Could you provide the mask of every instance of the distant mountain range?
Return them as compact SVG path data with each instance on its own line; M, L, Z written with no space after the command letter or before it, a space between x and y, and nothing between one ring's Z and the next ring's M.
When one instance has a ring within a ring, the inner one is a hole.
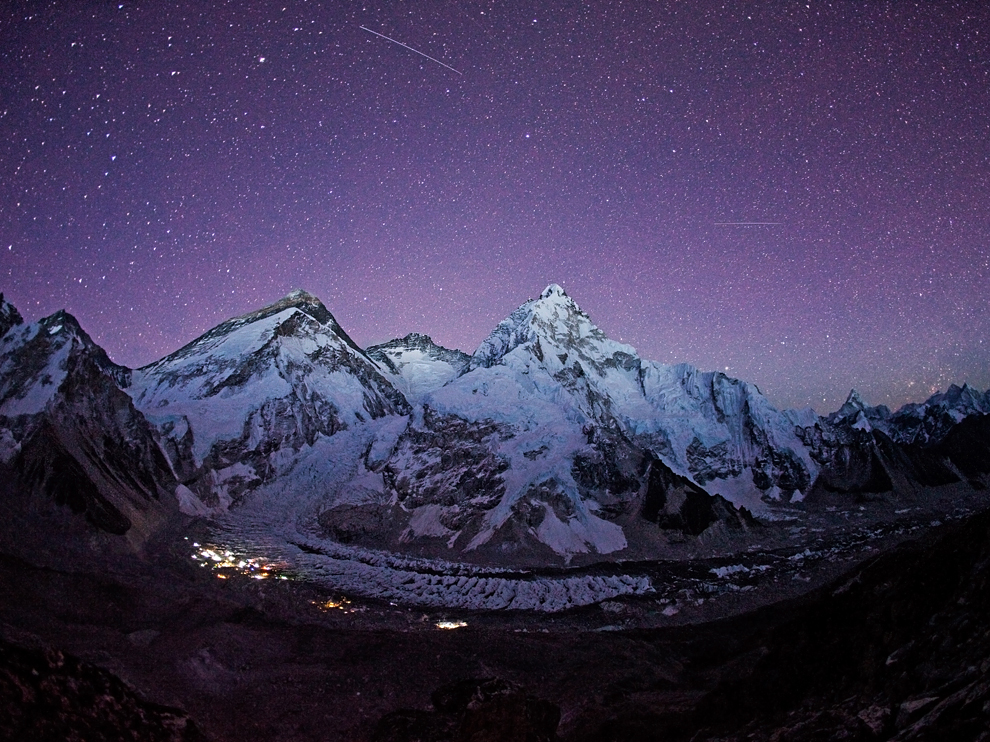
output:
M257 529L273 518L341 544L420 556L467 559L494 565L558 564L582 553L621 558L656 558L673 542L743 538L759 519L875 498L910 499L930 490L952 492L986 487L990 464L990 393L959 386L895 412L866 405L854 390L840 410L823 417L810 410L776 410L754 385L719 373L641 359L633 348L607 338L559 285L552 285L500 322L472 355L440 347L418 333L362 350L316 297L299 290L260 310L224 322L171 355L138 370L115 365L66 311L28 325L0 294L0 466L21 484L25 509L53 503L86 517L95 527L139 542L175 513L218 519L250 514Z

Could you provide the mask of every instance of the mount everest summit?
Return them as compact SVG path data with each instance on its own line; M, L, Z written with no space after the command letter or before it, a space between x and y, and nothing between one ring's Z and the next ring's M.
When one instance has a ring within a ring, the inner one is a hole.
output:
M990 465L990 394L960 386L895 412L866 405L854 391L839 411L823 418L810 411L779 411L751 384L717 373L641 359L633 348L609 339L559 286L552 285L500 322L472 355L438 346L418 333L363 350L355 344L318 299L301 290L253 313L226 321L167 357L138 370L116 366L65 311L26 325L12 305L0 299L0 465L17 481L28 511L48 502L86 518L96 527L138 541L178 513L241 524L241 533L274 534L289 542L432 559L464 560L500 568L567 563L573 559L657 559L678 543L741 543L768 518L879 498L900 502L923 497L931 488L971 489L985 486Z

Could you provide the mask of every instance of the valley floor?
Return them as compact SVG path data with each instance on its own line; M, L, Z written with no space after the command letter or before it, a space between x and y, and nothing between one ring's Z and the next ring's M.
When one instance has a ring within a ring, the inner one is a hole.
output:
M80 728L112 731L83 739L112 739L115 723L144 739L277 740L362 740L549 739L578 740L695 739L984 739L990 718L990 514L951 513L935 522L928 510L902 512L891 526L866 508L820 516L857 522L808 536L826 521L778 524L768 546L739 557L654 565L655 592L554 614L426 609L337 594L303 581L253 578L232 568L217 570L191 558L210 531L174 537L146 550L143 560L120 569L55 565L9 550L0 557L0 719L0 736L21 739L71 738Z

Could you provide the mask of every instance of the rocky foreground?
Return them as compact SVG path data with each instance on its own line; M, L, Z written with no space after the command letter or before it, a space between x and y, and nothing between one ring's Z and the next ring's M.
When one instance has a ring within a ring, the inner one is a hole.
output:
M637 597L560 614L431 612L329 595L308 584L235 575L223 580L188 557L188 541L180 537L154 544L134 564L108 566L106 551L74 550L74 566L45 566L9 553L1 558L0 737L15 739L295 740L651 740L986 739L990 720L990 513L983 512L885 547L814 591L714 621L699 607L665 617L660 601ZM657 628L640 628L628 618L650 613Z

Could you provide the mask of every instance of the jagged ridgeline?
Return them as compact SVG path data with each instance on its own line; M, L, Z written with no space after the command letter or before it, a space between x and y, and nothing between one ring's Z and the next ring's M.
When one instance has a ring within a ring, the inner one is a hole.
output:
M226 321L165 358L134 371L114 364L65 311L26 325L15 308L0 297L0 460L28 499L78 514L99 529L139 540L169 517L241 518L253 527L323 539L355 548L512 566L563 563L579 555L603 559L660 558L672 544L742 541L773 513L852 504L867 498L911 499L933 488L978 489L987 483L990 395L963 385L896 412L865 405L854 391L840 410L824 418L809 410L776 410L754 385L717 373L641 359L632 347L610 340L559 286L552 285L504 319L471 355L437 346L427 335L414 334L363 350L350 338L319 299L301 290L255 312Z

